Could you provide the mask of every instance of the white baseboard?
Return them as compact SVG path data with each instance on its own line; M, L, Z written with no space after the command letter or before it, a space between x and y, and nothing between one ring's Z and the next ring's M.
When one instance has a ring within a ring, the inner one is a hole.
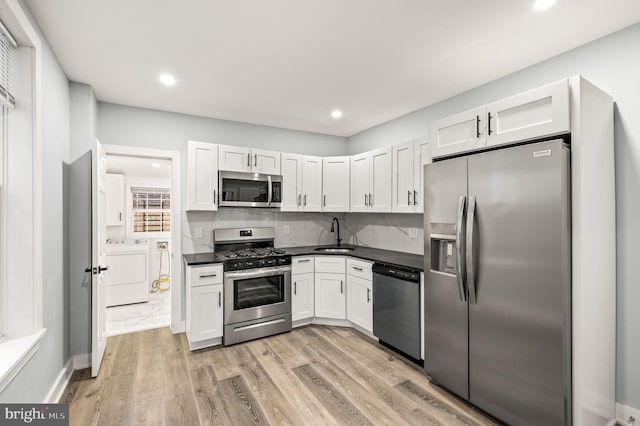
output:
M73 358L70 358L60 372L53 385L42 403L48 404L53 403L57 403L60 399L74 371L73 366Z
M624 405L620 403L616 403L616 418L619 424L626 426L635 426L640 425L640 410ZM629 422L630 417L632 417L636 420L633 422Z
M72 357L73 361L73 370L78 370L88 368L92 367L91 366L91 353L87 353L83 354L79 354Z

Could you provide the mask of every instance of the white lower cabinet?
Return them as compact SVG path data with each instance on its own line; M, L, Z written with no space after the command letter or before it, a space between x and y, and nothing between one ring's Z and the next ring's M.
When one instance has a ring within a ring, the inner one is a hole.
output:
M186 271L187 296L186 305L186 332L191 350L198 349L219 344L223 335L223 304L224 300L223 289L223 266L219 265L187 266Z
M292 321L295 321L313 318L315 310L314 307L315 304L314 273L306 273L304 274L300 274L292 275L292 296L291 300L292 304Z
M315 317L333 319L346 319L346 301L345 274L327 273L315 273Z
M365 330L369 332L373 332L373 313L372 290L372 281L351 275L347 275L347 319Z

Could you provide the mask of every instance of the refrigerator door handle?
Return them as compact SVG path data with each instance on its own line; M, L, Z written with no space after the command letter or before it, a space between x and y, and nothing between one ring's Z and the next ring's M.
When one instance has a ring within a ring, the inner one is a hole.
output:
M474 240L475 222L476 200L475 196L469 196L469 203L467 212L466 231L466 259L467 285L469 293L469 302L472 304L477 304L476 285L476 281L474 263Z
M457 258L456 265L456 274L459 292L460 301L466 301L466 292L464 286L465 258L463 252L464 243L463 238L463 231L466 202L466 196L461 196L459 199L456 229L456 254Z

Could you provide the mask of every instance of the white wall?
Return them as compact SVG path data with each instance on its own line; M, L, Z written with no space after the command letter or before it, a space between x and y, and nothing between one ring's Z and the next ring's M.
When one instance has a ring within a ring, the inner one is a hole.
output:
M637 330L640 323L640 310L636 305L640 297L638 250L637 243L640 239L640 188L640 53L640 23L631 27L578 48L531 67L368 130L349 138L349 153L355 153L385 145L425 136L428 122L526 90L573 75L580 74L611 95L616 102L614 119L615 131L617 233L617 287L618 291L617 364L617 401L640 410L640 335Z

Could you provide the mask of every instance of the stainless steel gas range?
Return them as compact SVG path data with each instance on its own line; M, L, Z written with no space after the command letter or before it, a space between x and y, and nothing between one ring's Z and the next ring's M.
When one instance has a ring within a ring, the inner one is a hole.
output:
M224 273L224 331L223 344L228 345L289 331L291 330L291 256L282 250L274 248L274 228L258 227L260 228L231 228L214 230L214 251L217 258L223 261Z

